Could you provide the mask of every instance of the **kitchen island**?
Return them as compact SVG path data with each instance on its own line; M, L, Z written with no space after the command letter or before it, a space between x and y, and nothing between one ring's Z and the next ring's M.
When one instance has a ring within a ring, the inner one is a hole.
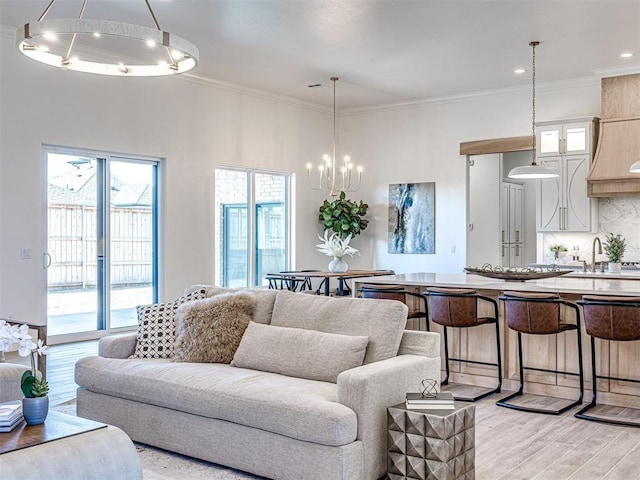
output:
M597 276L581 277L565 275L546 279L517 282L492 279L472 274L454 274L421 272L356 279L354 283L355 295L362 284L401 285L411 292L420 293L432 286L476 289L482 295L496 298L506 291L543 292L557 293L567 301L574 302L584 295L599 295L640 297L640 279L626 277L614 278ZM577 343L575 335L563 333L558 335L523 335L525 366L546 369L554 369L577 372ZM610 342L597 339L595 344L598 351L598 374L621 378L640 379L640 342ZM469 329L450 328L449 333L449 350L452 357L465 358L482 362L495 362L495 331L493 326L487 325ZM578 380L575 376L528 371L526 377L525 392L568 398L577 398ZM518 388L518 370L515 332L509 330L504 321L502 301L499 308L503 364L503 389L514 390ZM628 382L602 379L598 384L598 397L600 402L637 407L640 401L640 384ZM451 362L451 381L460 383L490 387L495 384L496 368L489 366ZM581 318L585 375L585 387L590 386L591 378L589 341ZM431 330L442 333L442 327L431 322ZM569 311L567 315L568 321L574 321ZM408 328L415 328L414 324L408 323ZM492 313L487 305L487 314Z

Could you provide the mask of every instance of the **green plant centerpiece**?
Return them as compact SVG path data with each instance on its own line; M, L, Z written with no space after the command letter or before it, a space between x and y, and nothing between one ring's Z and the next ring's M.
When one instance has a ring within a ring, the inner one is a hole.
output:
M368 205L362 201L357 202L347 199L344 190L337 197L331 200L325 200L319 209L319 221L324 225L324 237L318 237L325 242L317 246L320 252L335 257L328 267L330 272L346 272L349 266L341 259L345 255L353 255L359 251L349 245L351 239L365 230L369 222L363 218L367 213Z
M344 190L338 197L330 201L325 199L319 210L319 221L323 223L325 230L329 230L333 232L341 239L346 239L349 235L353 238L365 230L369 221L363 218L366 214L368 209L368 205L362 201L358 202L346 199Z
M608 271L615 273L620 273L621 269L621 265L620 264L626 248L626 240L619 234L609 233L606 237L603 248L609 262Z

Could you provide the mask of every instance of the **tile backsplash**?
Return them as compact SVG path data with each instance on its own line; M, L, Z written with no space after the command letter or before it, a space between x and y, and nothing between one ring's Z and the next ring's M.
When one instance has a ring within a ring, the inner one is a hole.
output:
M606 235L610 233L621 234L626 240L627 247L622 262L640 262L640 197L626 197L622 198L598 198L598 218L599 222L597 234L587 233L549 233L543 234L544 262L549 263L553 258L553 254L548 248L554 244L563 244L569 249L559 261L566 262L571 261L574 254L574 247L578 247L577 252L581 261L585 260L590 264L593 241L596 235L604 242ZM596 256L596 261L606 260L605 254Z

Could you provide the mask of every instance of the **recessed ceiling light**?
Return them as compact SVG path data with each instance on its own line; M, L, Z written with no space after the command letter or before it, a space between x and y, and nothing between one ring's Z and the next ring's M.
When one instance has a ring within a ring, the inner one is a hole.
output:
M620 55L621 58L630 58L634 56L634 53L630 52L625 52Z
M518 68L514 70L514 73L517 74L522 74L526 72L526 69L522 68Z
M43 38L50 41L55 41L57 37L56 36L54 33L50 32L46 32L43 34Z
M101 36L100 32L94 32L93 35L94 37L99 38Z
M148 47L152 48L156 46L156 42L153 40L149 39L145 41Z

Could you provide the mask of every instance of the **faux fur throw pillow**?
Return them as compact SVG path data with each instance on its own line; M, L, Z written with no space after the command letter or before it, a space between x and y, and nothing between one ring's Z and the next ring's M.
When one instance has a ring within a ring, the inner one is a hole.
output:
M176 336L174 361L212 363L230 363L234 356L245 330L252 319L257 301L254 296L248 293L239 292L237 293L223 294L182 305L178 310L176 316Z

